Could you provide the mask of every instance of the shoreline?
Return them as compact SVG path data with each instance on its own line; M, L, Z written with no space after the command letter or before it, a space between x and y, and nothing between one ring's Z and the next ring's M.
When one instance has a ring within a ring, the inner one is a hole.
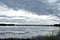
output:
M0 24L0 26L55 26L53 25L43 25L31 24Z
M31 24L0 24L0 26L49 26L60 27L60 25L54 25L56 24L52 25L43 25Z

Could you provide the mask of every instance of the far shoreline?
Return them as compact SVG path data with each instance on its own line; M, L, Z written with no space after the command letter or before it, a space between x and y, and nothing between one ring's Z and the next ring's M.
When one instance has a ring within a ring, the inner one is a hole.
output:
M56 24L52 25L43 25L31 24L0 24L0 26L54 26L58 27L56 26L60 27L60 25Z

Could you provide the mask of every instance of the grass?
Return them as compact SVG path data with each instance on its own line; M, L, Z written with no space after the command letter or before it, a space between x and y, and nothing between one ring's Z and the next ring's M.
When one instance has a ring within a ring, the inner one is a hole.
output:
M41 36L37 36L39 37L34 37L23 39L25 38L20 39L22 38L8 38L0 39L1 40L60 40L60 38L57 36L43 36L45 37Z

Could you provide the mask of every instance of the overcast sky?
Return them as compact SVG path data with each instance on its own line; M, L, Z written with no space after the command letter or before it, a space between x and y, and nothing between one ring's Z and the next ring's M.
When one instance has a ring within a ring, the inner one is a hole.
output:
M5 23L14 23L27 24L52 24L59 23L60 21L59 22L60 18L60 0L0 0L0 22Z

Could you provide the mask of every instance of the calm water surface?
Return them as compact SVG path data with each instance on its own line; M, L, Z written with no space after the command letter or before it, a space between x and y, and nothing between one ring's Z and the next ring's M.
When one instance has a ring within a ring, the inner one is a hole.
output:
M59 31L59 27L47 26L0 26L0 38L12 38L10 37L17 38L25 38L29 37L29 38L33 36L40 36L38 35L43 36L44 36L57 35Z

